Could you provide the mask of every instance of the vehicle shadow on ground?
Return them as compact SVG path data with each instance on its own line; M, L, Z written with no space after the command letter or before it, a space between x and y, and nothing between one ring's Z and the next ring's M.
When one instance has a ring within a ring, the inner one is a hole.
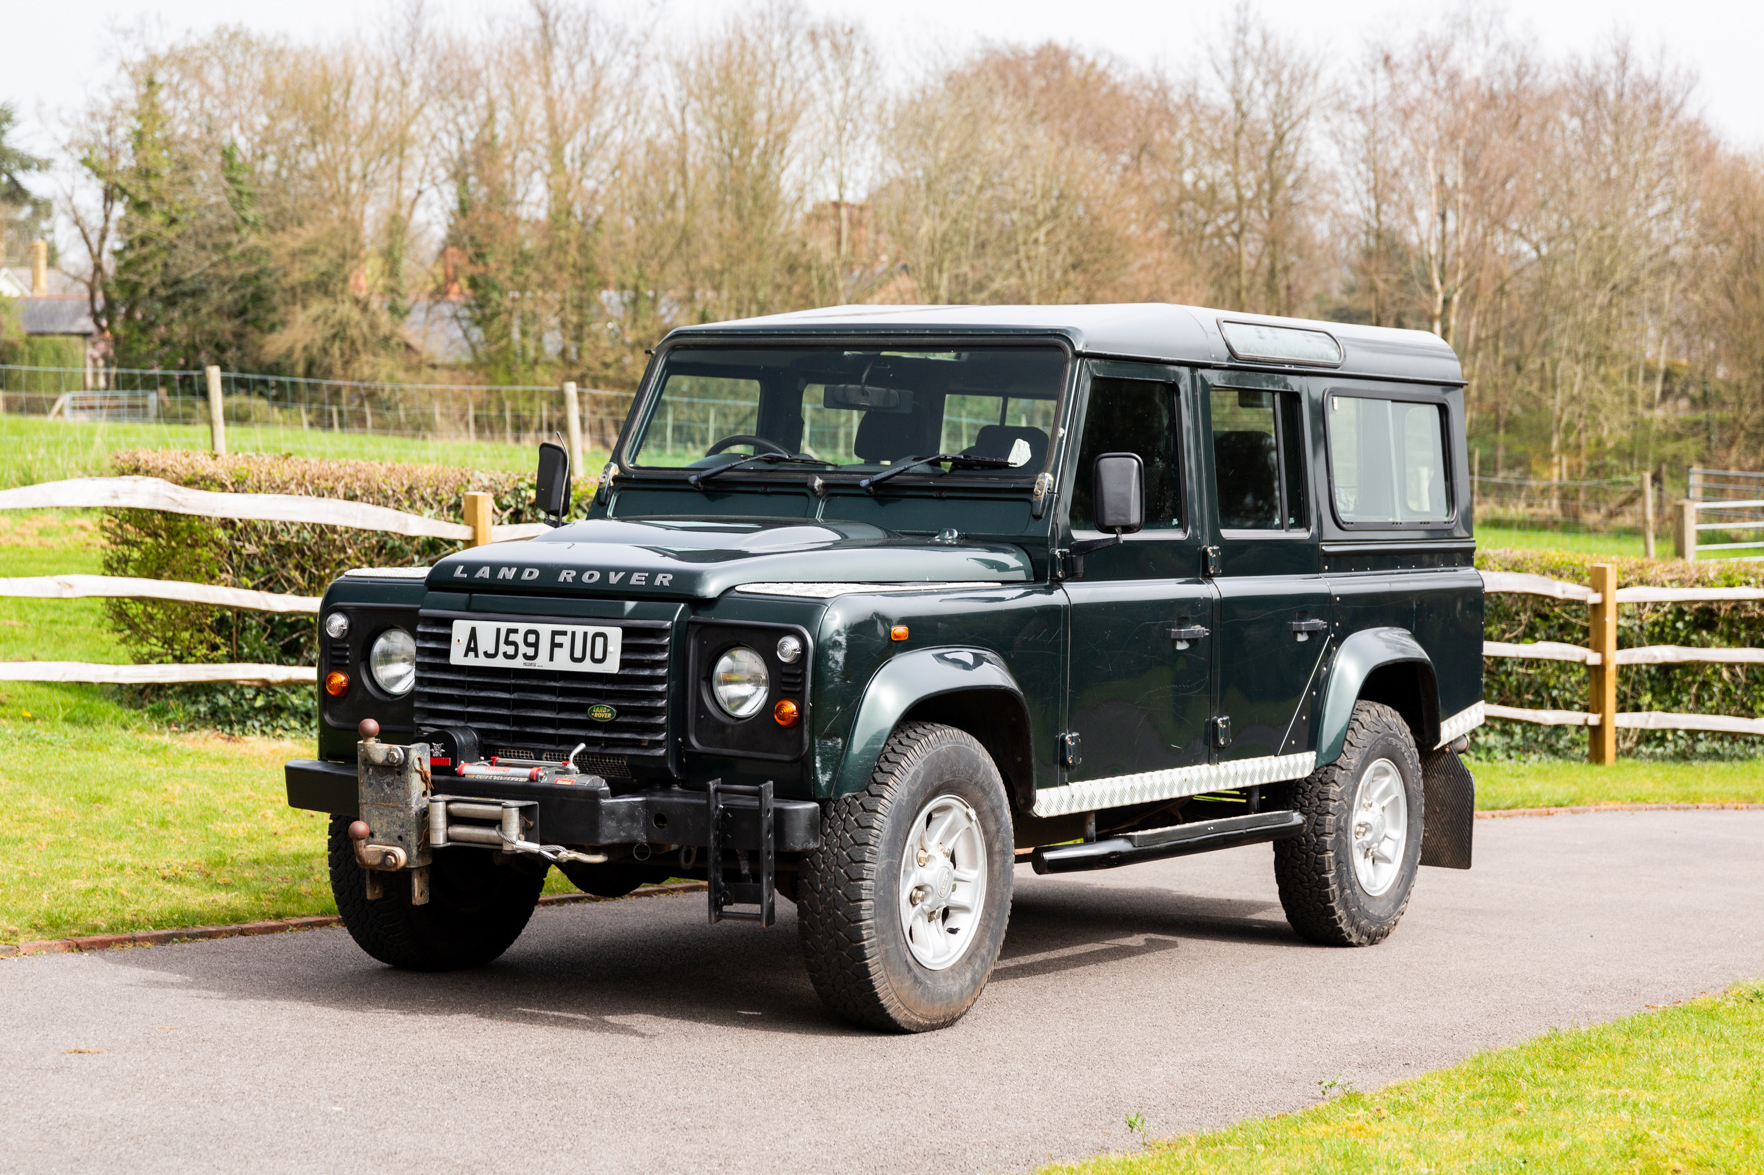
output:
M802 961L793 906L781 900L775 927L707 926L700 894L541 909L520 941L494 965L474 971L432 974L395 971L371 960L341 929L105 953L105 962L150 973L152 986L224 999L293 1002L333 1011L477 1019L633 1038L666 1036L688 1025L829 1036L862 1035L821 1009ZM1223 938L1300 945L1283 924L1259 918L1266 903L1180 895L1167 890L1037 885L1019 894L994 982L1084 971L1073 983L1105 982L1109 968L1127 965L1137 956L1178 950L1184 938Z

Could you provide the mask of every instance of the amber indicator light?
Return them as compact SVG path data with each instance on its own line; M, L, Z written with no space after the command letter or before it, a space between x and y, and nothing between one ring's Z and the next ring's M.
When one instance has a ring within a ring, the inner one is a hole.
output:
M799 721L800 713L797 703L789 699L781 699L774 706L773 710L775 721L780 725L786 727L794 726Z
M908 639L909 633L908 625L894 625L890 630L890 638L894 641L904 641Z
M347 693L349 686L349 678L347 673L333 670L327 674L324 681L324 687L327 694L334 697L342 697Z

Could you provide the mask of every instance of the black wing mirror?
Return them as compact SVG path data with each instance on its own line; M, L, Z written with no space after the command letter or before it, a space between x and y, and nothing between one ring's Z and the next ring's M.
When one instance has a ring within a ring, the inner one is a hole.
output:
M1122 534L1138 532L1144 526L1144 469L1142 457L1134 453L1118 452L1102 454L1095 459L1093 473L1094 526L1099 530L1110 532L1109 537L1075 542L1061 554L1059 570L1062 579L1082 578L1085 555L1120 543Z
M1094 501L1097 529L1119 534L1138 532L1144 525L1144 470L1142 458L1138 454L1117 452L1098 455L1094 465Z
M571 502L571 473L569 452L562 446L553 442L541 442L539 450L534 506L545 515L553 526L561 525L563 516L568 512Z

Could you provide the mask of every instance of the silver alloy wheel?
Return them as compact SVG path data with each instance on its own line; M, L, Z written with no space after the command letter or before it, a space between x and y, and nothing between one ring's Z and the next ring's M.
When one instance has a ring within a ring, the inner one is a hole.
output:
M1360 887L1370 896L1376 897L1387 891L1395 881L1401 869L1408 833L1405 783L1399 770L1392 760L1381 758L1368 765L1357 787L1351 815L1354 871Z
M972 943L980 919L986 891L986 843L978 816L963 799L945 794L930 800L913 821L903 853L899 892L900 919L906 942L915 960L929 970L944 970L958 961Z

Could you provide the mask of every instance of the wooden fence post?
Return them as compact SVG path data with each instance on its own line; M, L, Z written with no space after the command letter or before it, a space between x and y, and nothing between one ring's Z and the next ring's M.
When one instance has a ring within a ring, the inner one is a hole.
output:
M566 420L566 431L573 478L579 479L584 475L582 435L577 385L572 381L565 381L563 386Z
M1652 471L1644 471L1640 474L1642 501L1642 534L1645 558L1656 559L1655 523L1654 514Z
M211 434L211 444L212 452L218 455L226 455L227 451L225 433L224 410L221 374L219 366L209 365L206 369L206 376Z
M1589 587L1598 597L1589 607L1590 650L1599 657L1599 664L1589 667L1589 712L1599 715L1599 725L1589 727L1589 759L1596 764L1610 765L1616 763L1616 713L1618 606L1616 599L1617 573L1613 564L1592 564Z
M1698 503L1690 498L1676 502L1673 517L1674 552L1677 558L1695 562L1697 557L1697 515Z
M474 532L468 546L478 546L490 543L493 523L493 499L491 494L482 492L469 492L464 495L464 520L466 525Z

